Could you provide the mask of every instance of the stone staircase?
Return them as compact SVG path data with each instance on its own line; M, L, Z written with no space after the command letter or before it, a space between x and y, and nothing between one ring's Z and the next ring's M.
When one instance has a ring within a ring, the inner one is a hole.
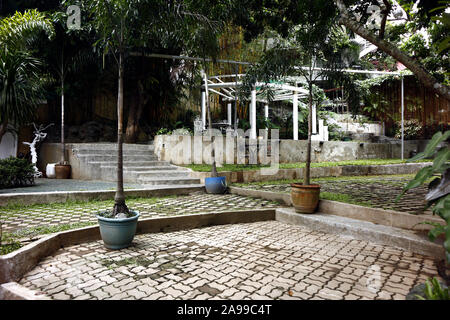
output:
M124 182L146 185L187 185L200 184L200 179L190 178L190 170L186 168L175 166L166 161L159 161L157 157L154 153L154 145L123 144L123 158ZM117 175L116 171L117 165L117 145L113 143L85 143L85 144L72 144L72 156L77 158L80 168L90 180L117 181Z

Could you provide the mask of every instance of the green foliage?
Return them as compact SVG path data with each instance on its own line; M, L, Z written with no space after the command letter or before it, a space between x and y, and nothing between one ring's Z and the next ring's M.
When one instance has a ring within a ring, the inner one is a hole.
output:
M406 191L421 186L432 177L437 176L429 185L429 191L426 197L427 202L427 207L432 207L433 214L440 216L446 222L446 226L438 225L434 225L435 228L430 231L428 235L432 242L443 233L446 238L444 245L447 262L450 263L450 197L448 185L450 181L450 148L444 148L438 151L438 146L450 138L450 130L443 133L438 131L432 138L426 147L424 151L407 161L409 162L434 157L432 166L425 167L418 172L414 178L404 188L401 194L397 198L397 202Z
M167 128L160 128L156 133L156 135L170 135L172 134L172 130L171 130Z
M321 191L320 195L320 199L340 202L352 204L359 205L367 207L372 207L372 204L368 201L358 201L354 199L351 195L336 193Z
M0 232L0 256L5 255L21 248L22 244L15 239L9 234Z
M423 135L423 127L421 123L417 120L415 119L411 119L413 120L408 120L404 121L404 138L407 140L420 139ZM396 125L395 134L395 138L400 139L401 139L401 122L397 122Z
M96 222L80 222L78 223L66 224L62 224L46 226L47 225L23 229L21 229L10 234L10 237L15 239L20 238L32 238L36 236L41 235L50 234L59 232L91 226L96 224Z
M420 300L450 300L449 289L447 288L443 289L441 286L440 282L434 277L431 279L426 280L425 284L424 295L425 297L418 295L415 296Z
M22 51L27 48L30 49L33 44L38 38L43 31L48 35L49 39L54 36L54 30L51 21L42 13L36 10L28 10L23 13L17 12L12 16L0 20L0 47L3 51L7 48L10 51L17 50Z
M320 162L312 163L310 167L327 167L344 166L348 165L350 166L377 165L398 164L405 163L407 160L393 159L368 159L366 160L338 161L334 162ZM223 164L222 166L217 168L219 172L230 171L234 172L239 171L257 170L264 167L268 167L270 165L265 165ZM211 171L211 165L205 164L193 164L185 166L195 171L202 172L207 172ZM296 163L283 163L279 164L279 169L291 169L304 168L306 163L301 162ZM421 162L427 162L430 160L421 160ZM349 179L352 177L348 177Z
M25 159L11 157L7 159L0 160L0 189L8 188L21 187L30 185L34 184L34 166Z
M39 100L42 96L42 84L39 72L39 68L42 63L37 59L32 57L29 53L21 51L0 50L0 123L13 123L17 125L21 125L31 120L38 105Z
M41 61L32 56L33 50L32 46L43 31L50 37L54 35L52 24L44 15L36 10L31 10L24 13L17 12L12 16L0 20L0 124L5 127L10 123L19 126L31 120L37 107L39 100L43 97L42 93L43 79L40 73Z

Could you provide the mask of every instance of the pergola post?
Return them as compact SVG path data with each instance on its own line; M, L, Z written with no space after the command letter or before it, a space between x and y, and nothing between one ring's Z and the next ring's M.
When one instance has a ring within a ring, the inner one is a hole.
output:
M201 114L202 120L203 130L206 130L206 92L203 90L202 89L201 96Z
M295 91L293 93L293 140L298 140L298 93L299 92Z
M228 123L231 127L232 123L232 106L231 102L228 102L227 107L227 117Z
M317 134L317 117L316 106L317 105L313 104L312 109L312 134Z
M256 89L253 89L251 92L250 114L250 125L251 129L250 134L250 139L256 139L257 137L256 118Z
M401 158L403 161L404 157L404 79L402 75L401 77Z
M267 121L269 118L269 105L267 104L265 104L264 111L265 120Z

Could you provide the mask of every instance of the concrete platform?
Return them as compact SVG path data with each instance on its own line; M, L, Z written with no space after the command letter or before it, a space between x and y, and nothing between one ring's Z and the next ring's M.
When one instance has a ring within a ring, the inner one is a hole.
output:
M16 193L10 193L0 194L0 207L15 203L19 203L23 205L54 203L59 203L69 201L69 200L76 201L104 200L113 199L115 194L115 185L109 190L70 191L40 192ZM125 196L136 197L150 197L176 195L186 195L198 191L204 191L204 185L194 184L180 184L178 185L157 185L151 186L147 185L140 188L124 190Z
M423 233L382 225L378 225L370 222L352 219L346 217L331 215L327 213L303 214L296 213L293 208L280 208L276 210L276 220L282 222L297 225L301 225L317 231L334 234L345 235L358 239L384 245L401 248L405 250L441 259L444 257L444 249L441 243L431 243Z

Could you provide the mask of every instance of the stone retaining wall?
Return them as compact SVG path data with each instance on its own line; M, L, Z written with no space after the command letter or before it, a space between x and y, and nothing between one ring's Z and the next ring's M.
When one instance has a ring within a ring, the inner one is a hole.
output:
M317 167L311 168L311 177L314 178L328 177L351 176L380 175L410 174L414 174L424 167L430 165L430 163L406 163L404 164L378 165L361 165L345 166L323 167ZM304 174L304 168L298 168L294 169L279 169L275 174L265 175L263 171L259 170L253 170L232 172L228 171L223 172L219 172L219 176L225 176L228 183L245 183L266 181L283 180L302 179ZM191 172L190 176L194 178L199 178L203 184L206 177L211 177L211 172Z
M330 141L318 142L320 141L312 141L312 162L346 161L366 159L386 159L401 158L401 142L389 143L381 143ZM188 136L166 135L157 135L154 142L155 153L161 161L169 161L176 165L197 164L211 164L211 141L210 137L204 136ZM247 152L247 162L249 150L237 150L237 138L232 138L220 136L216 136L215 144L216 160L219 163L235 164L240 163L236 154ZM279 162L284 163L305 162L306 158L307 141L303 140L279 140ZM423 150L428 140L413 140L404 142L404 157L409 158L412 152L419 152ZM258 145L258 163L264 162L265 149L261 149ZM255 147L262 142L268 140L252 140L252 143ZM246 148L248 149L249 139L239 138L246 143ZM270 145L270 141L264 145Z

